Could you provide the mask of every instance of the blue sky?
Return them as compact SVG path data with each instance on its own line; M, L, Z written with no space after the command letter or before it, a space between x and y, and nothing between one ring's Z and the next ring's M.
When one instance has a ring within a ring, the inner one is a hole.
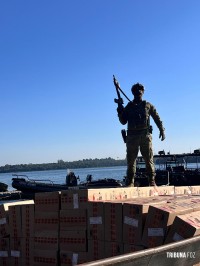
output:
M136 82L144 83L145 89L144 99L150 101L156 108L166 128L166 140L161 142L159 138L159 132L152 120L154 154L161 150L173 153L186 153L200 147L200 125L199 121L200 77L200 0L171 0L167 1L149 0L41 0L28 1L24 0L0 1L0 119L1 123L0 138L0 165L14 164L56 162L60 159L67 161L108 157L125 159L126 153L126 148L122 140L120 131L124 128L118 121L114 99L116 94L112 79L114 73L124 91L132 100L131 87Z

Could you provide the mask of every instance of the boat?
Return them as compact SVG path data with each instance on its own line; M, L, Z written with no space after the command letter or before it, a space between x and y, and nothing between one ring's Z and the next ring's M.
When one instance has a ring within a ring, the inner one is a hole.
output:
M0 192L6 192L8 188L8 185L2 182L0 182Z
M61 191L71 189L78 189L99 188L114 188L123 186L122 182L119 181L111 178L108 178L96 180L92 180L92 175L88 175L86 179L86 182L78 183L79 177L74 174L74 172L70 172L66 177L66 181L65 184L59 184L55 183L51 180L46 180L30 179L27 175L23 175L13 174L14 178L12 178L12 187L25 194L32 194L40 192L44 192Z
M177 186L191 186L200 185L200 168L198 168L198 158L200 155L200 153L197 153L198 150L195 150L196 152L190 154L169 154L165 155L165 151L159 152L159 155L155 155L154 158L157 166L158 164L158 169L156 169L156 173L155 180L157 186L164 186L168 185ZM146 171L146 166L143 158L138 156L137 161L137 166L135 182L135 186L148 186L148 177ZM188 168L188 158L192 158L190 157L194 157L197 164L197 168Z

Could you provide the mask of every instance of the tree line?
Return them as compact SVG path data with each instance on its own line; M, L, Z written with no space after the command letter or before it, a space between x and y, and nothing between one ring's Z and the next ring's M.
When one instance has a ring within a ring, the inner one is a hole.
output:
M126 166L126 159L117 159L117 160L110 157L108 158L100 159L94 158L96 159L86 159L75 161L70 162L66 162L62 160L58 160L57 163L53 163L33 164L24 164L12 165L6 164L5 166L1 166L0 169L0 173L21 172L37 171L50 170L72 169L83 168L107 167L118 166ZM187 158L187 163L193 163L200 162L200 158L196 156L192 156ZM154 162L159 165L160 164L166 163L167 157L163 158L162 156L158 158L154 158Z
M6 164L5 166L1 166L0 169L0 173L21 172L37 171L52 170L70 169L85 168L105 167L120 166L125 166L126 164L126 160L120 159L116 159L118 160L108 157L110 158L100 159L96 159L98 158L92 159L86 159L75 161L70 162L66 162L62 160L58 160L57 163L52 163L32 164L24 164L12 165Z

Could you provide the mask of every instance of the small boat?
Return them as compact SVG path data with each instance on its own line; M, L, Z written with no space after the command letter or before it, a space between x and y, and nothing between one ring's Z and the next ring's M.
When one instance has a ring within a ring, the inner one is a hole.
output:
M4 183L0 182L0 192L6 192L8 188L8 185Z
M114 188L124 186L121 182L114 179L105 178L105 179L96 180L92 180L92 176L88 175L85 183L78 183L79 177L75 176L74 172L70 172L66 177L66 183L64 184L57 184L50 180L46 180L30 179L27 175L23 175L13 174L14 178L12 178L12 187L23 193L28 194L33 194L39 192L46 192L59 191L71 189L78 189L99 188Z

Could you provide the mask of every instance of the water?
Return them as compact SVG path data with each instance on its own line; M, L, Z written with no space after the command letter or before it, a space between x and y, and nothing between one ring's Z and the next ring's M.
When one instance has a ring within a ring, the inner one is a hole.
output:
M126 174L126 166L117 166L115 167L109 167L93 168L89 168L71 169L69 170L74 171L74 172L77 177L78 175L80 179L80 183L86 181L86 178L89 173L93 176L93 180L95 180L107 178L111 178L122 181L124 177ZM16 173L18 174L27 175L29 179L42 180L50 180L54 182L54 183L65 184L65 179L68 171L67 169L65 170L51 170L43 171L21 172ZM6 183L8 186L8 190L13 190L12 185L12 178L14 173L1 173L0 176L0 182ZM197 165L196 163L187 165L188 168L195 168L199 167L200 169L200 163ZM160 166L156 166L157 169Z
M89 168L71 169L69 170L74 171L74 172L77 177L78 175L80 179L80 183L86 181L86 178L89 173L93 176L93 180L95 180L107 178L111 178L122 181L124 176L126 175L126 166L118 166L116 167L109 167L93 168ZM29 179L42 180L50 180L54 182L54 183L65 184L65 179L68 171L67 169L65 170L51 170L43 171L21 172L16 173L18 174L27 175ZM15 173L1 173L0 176L0 182L6 183L8 186L8 190L13 190L12 185L12 178L14 177L11 175Z

